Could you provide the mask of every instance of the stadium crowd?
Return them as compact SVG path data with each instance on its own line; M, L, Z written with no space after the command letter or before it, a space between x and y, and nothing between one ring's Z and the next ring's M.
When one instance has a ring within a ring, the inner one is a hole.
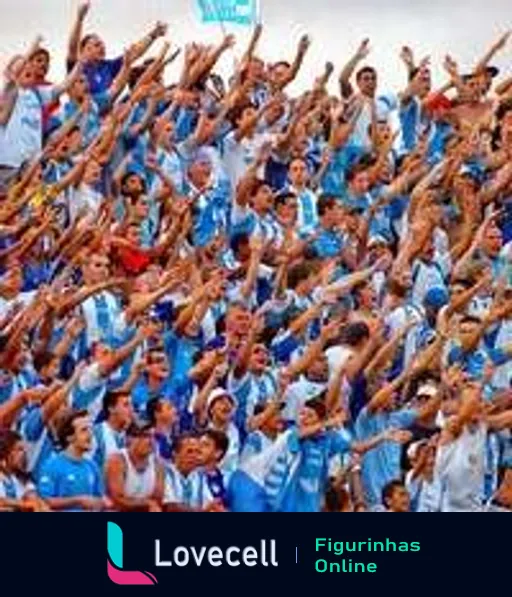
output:
M109 59L103 39L84 30L90 3L81 3L69 37L66 80L59 85L50 80L51 54L40 39L6 66L0 111L0 511L400 512L506 511L512 507L512 82L491 65L496 54L507 49L508 33L495 42L470 72L462 73L453 57L445 56L445 87L433 90L429 58L417 59L409 46L396 53L403 68L403 88L385 94L371 60L370 41L365 39L341 71L337 95L326 91L336 67L326 63L308 89L293 98L287 91L307 55L311 39L302 36L292 62L266 63L257 53L263 26L256 26L248 48L237 48L239 57L228 80L218 75L218 63L236 44L230 34L216 47L193 43L183 49L181 78L169 84L164 71L179 55L166 40L167 26L160 22L121 56Z

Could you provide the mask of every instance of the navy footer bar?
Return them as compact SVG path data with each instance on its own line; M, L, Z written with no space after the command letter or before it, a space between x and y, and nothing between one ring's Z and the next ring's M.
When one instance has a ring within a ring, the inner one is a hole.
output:
M215 586L222 587L222 594L243 594L247 589L276 592L303 591L311 582L319 590L339 589L373 591L399 584L415 594L431 593L434 579L443 589L452 585L461 593L482 582L500 583L500 571L506 571L509 554L498 538L503 529L503 519L475 516L426 517L380 516L241 515L234 517L197 514L160 516L143 515L45 516L21 516L6 514L1 517L1 560L3 573L16 581L17 593L36 595L51 588L52 595L69 594L79 595L102 589L117 592L139 591L149 595L162 591L169 593L188 586L185 595L204 594Z

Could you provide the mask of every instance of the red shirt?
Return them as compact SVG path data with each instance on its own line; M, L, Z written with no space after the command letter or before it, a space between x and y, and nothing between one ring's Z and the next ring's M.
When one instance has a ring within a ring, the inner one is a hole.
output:
M151 259L146 250L134 247L132 248L121 247L117 249L118 259L127 274L138 275L145 271L151 263Z

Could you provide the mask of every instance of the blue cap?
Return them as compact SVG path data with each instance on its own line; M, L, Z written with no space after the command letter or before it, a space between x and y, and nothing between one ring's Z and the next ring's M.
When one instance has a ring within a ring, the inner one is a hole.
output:
M424 305L438 309L440 309L444 306L448 304L450 299L449 295L447 291L444 287L438 286L429 289L424 299Z
M468 176L480 184L482 183L485 175L485 173L481 166L476 162L469 162L463 165L462 165L458 173L463 176Z

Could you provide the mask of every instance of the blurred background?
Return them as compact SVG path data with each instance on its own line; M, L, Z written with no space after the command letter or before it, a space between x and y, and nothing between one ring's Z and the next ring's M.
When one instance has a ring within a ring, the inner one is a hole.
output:
M446 53L451 53L459 63L463 71L476 62L494 40L512 26L511 0L414 0L360 0L356 3L342 0L261 0L263 21L265 28L259 52L265 60L292 59L300 36L305 32L311 35L313 43L300 76L290 91L296 91L312 82L328 59L335 63L336 74L364 37L370 37L372 52L367 62L379 70L381 91L400 88L406 82L405 72L398 56L402 44L410 45L418 58L431 54L434 83L443 84L442 60ZM175 45L182 46L193 39L215 44L223 37L220 25L202 25L195 0L93 0L85 31L98 33L106 40L109 58L117 55L130 43L141 37L156 20L161 19L170 24L169 37ZM52 80L57 81L63 77L67 38L78 4L77 0L0 0L0 66L4 65L11 55L24 51L38 33L44 36L46 46L52 53ZM248 27L226 24L227 31L236 34L239 42L233 53L226 55L220 69L225 72L233 66L233 60L241 54L250 32ZM499 56L495 63L506 73L512 74L512 43ZM169 81L182 63L178 62L168 72ZM332 91L338 91L333 77L331 84Z

